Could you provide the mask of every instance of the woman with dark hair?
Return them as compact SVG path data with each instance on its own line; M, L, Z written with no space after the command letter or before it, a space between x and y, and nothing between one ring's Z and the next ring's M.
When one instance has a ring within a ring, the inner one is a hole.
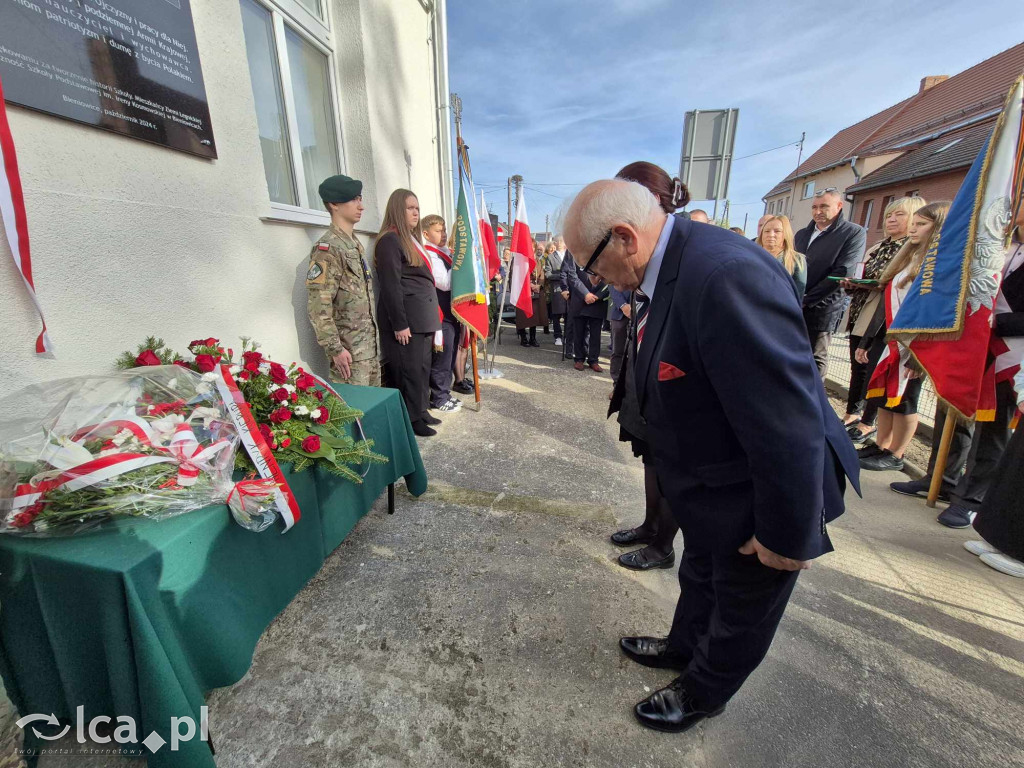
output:
M378 275L378 319L386 385L401 390L415 434L423 437L437 434L429 425L441 422L428 414L429 384L434 333L440 329L440 314L433 276L421 241L419 205L417 197L410 190L398 189L389 198L376 245L374 257Z
M635 332L631 322L623 360L613 393L608 417L617 412L620 429L619 441L631 443L634 455L642 459L644 467L646 507L644 521L639 527L617 531L610 538L617 546L629 546L643 543L645 547L622 554L617 561L623 566L635 570L672 567L674 563L673 541L678 530L678 526L665 498L660 493L650 444L647 441L647 428L641 417L637 399L633 373L633 356ZM658 199L662 209L670 215L688 203L690 199L688 191L678 178L672 178L661 168L651 163L640 161L626 166L616 174L617 178L635 181L648 189ZM629 317L635 317L635 303Z

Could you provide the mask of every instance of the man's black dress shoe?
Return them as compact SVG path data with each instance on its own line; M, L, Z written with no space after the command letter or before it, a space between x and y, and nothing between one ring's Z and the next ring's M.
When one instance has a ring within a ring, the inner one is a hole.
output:
M725 710L725 704L713 709L707 709L689 695L679 680L654 693L649 697L635 706L634 712L639 722L645 727L663 732L680 733L690 729L704 719L717 716Z
M618 546L631 546L640 543L645 544L650 543L652 536L649 534L643 533L641 528L632 528L614 532L609 539Z
M642 637L624 637L620 639L620 649L629 657L636 662L644 666L655 668L673 669L681 671L688 666L690 660L668 650L667 638Z
M425 414L422 419L424 423L431 426L441 424L441 420L428 414Z
M437 434L435 430L420 421L412 423L412 429L416 435L424 437L433 436Z
M671 568L674 564L674 551L670 551L665 557L658 558L651 556L651 547L644 547L644 548L623 554L618 559L619 564L629 569L643 571L654 569L666 569Z

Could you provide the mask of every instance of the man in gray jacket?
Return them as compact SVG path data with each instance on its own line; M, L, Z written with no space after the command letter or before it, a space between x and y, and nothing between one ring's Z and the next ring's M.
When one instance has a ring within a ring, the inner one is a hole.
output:
M553 327L555 346L563 346L562 322L567 312L567 302L561 274L562 267L565 262L566 253L564 240L560 236L555 239L556 250L549 254L544 269L544 277L549 289L551 305L549 310L549 314ZM567 338L570 330L566 327Z

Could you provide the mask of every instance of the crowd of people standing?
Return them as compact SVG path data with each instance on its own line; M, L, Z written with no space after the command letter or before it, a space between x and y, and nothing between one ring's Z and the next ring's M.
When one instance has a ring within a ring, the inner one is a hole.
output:
M307 277L310 319L335 381L399 389L416 435L431 436L440 414L457 412L462 404L456 395L475 391L464 378L468 333L451 312L451 260L446 222L440 215L421 216L415 193L397 189L388 200L373 255L377 286L354 229L362 214L361 183L341 175L325 180L319 189L333 224L313 247ZM836 189L824 189L814 196L811 222L796 233L786 215L762 216L755 241L789 273L800 301L807 337L821 380L825 380L832 337L844 323L848 335L850 374L844 423L864 471L901 470L918 425L918 407L924 379L905 348L885 335L941 228L950 202L908 197L891 201L884 212L885 239L865 250L865 229L843 218L844 201ZM637 338L637 295L610 287L592 268L611 236L598 244L589 264L577 264L560 235L543 245L534 242L536 265L529 277L531 313L516 309L516 329L522 346L538 348L540 328L578 371L601 372L602 330L610 330L611 411L618 414L621 438L645 464L645 518L639 526L616 532L611 539L619 546L645 545L620 556L622 566L638 570L673 567L676 527L650 469L650 449L632 390L630 346ZM944 411L937 409L929 473L944 472L940 499L950 502L937 521L951 528L968 528L984 508L990 537L996 511L984 502L1000 475L1016 404L1011 382L1000 382L995 421L957 424L946 467L935 469ZM666 214L706 224L705 212L681 210L690 200L684 186L656 165L639 161L623 168L616 177L634 181L651 191ZM983 561L1008 573L1024 576L1024 546L1018 532L1012 541L971 543ZM997 315L996 333L1006 337L1024 335L1024 312L1012 311L1021 281L1007 279L1003 311ZM930 484L928 478L890 483L896 493L924 497ZM1017 256L1007 260L1007 278L1023 260L1019 222L1014 241ZM1010 492L1000 487L995 493L1004 501Z

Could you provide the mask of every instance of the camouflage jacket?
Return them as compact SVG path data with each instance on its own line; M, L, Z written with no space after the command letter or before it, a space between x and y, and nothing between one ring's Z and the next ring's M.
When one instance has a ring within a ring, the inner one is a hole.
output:
M374 308L371 273L366 262L363 247L358 241L333 226L315 243L311 253L306 279L308 294L307 311L318 342L330 358L347 348L354 362L378 358L378 331Z

